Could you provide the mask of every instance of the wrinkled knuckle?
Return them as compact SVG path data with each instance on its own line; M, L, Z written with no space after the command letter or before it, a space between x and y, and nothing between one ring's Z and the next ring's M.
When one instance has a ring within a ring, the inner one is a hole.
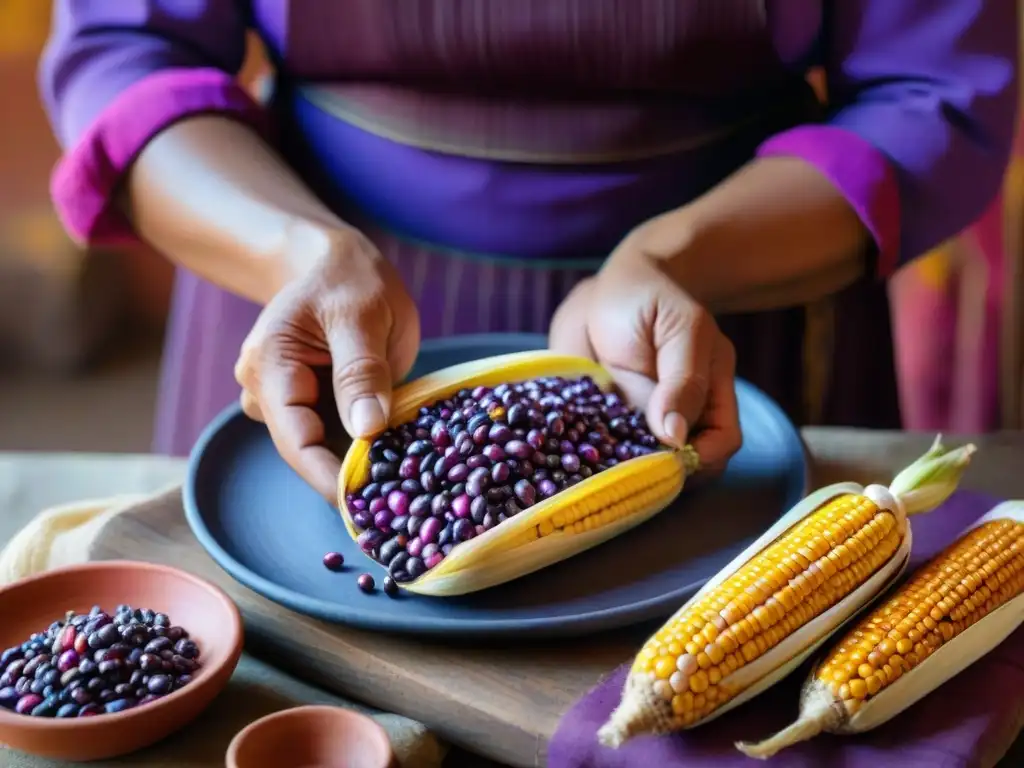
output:
M385 362L379 358L371 356L363 356L348 361L343 364L336 366L333 376L335 386L342 390L357 393L370 393L384 380L390 380L390 372Z

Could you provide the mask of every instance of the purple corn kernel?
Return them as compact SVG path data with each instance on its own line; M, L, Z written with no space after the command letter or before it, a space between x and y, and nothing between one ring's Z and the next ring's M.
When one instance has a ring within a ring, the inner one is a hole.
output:
M420 556L425 546L423 541L417 536L409 540L406 546L407 553L411 556Z
M401 478L406 479L411 479L417 477L419 473L419 468L420 460L415 456L407 456L400 464L398 473Z
M448 471L447 476L448 481L455 483L460 483L465 481L468 477L470 473L470 468L464 463L459 463L454 466Z
M474 524L468 519L460 519L455 522L452 531L452 539L457 542L466 541L476 536Z
M483 455L492 462L498 462L506 458L506 452L502 446L495 444L488 444L483 450Z
M524 507L532 506L536 501L536 490L532 484L527 480L524 479L517 482L514 488L516 496Z
M344 558L342 554L337 552L329 552L323 556L323 563L326 568L333 571L338 571L344 566Z
M426 544L435 543L442 529L443 525L442 520L436 517L432 517L425 520L419 531L419 538Z
M470 509L471 505L470 498L467 494L463 494L456 497L452 502L452 512L455 517L461 519L468 518L470 515Z
M428 557L423 561L426 569L430 570L437 566L443 559L444 555L439 552L437 552Z
M473 498L470 505L470 517L476 525L482 524L485 515L487 510L487 501L485 497L481 496Z
M422 494L413 499L409 506L408 513L414 517L425 517L431 513L431 504L434 497L429 494Z
M384 509L374 514L374 525L381 531L385 532L389 530L392 521L395 515L390 509Z
M363 552L367 554L371 554L380 545L384 538L383 534L378 530L372 529L368 529L361 532L357 538L357 542Z
M581 465L580 459L576 454L570 453L564 453L560 459L560 463L565 472L574 473L578 471Z
M433 424L430 434L431 440L434 445L443 448L451 444L451 438L447 427L443 421L438 421Z
M541 497L546 499L556 495L559 491L559 489L555 482L549 479L541 479L537 486L537 489Z
M494 483L500 485L508 481L511 476L511 467L506 463L500 463L494 465L491 470L491 478Z
M409 510L410 502L408 494L401 490L395 490L390 493L387 498L387 503L389 510L397 516L407 515Z
M480 454L476 454L468 457L466 460L466 466L471 470L475 470L483 468L487 468L493 463L487 456Z
M533 451L532 447L524 441L517 439L510 441L504 446L506 453L510 456L520 459L525 459L532 455Z

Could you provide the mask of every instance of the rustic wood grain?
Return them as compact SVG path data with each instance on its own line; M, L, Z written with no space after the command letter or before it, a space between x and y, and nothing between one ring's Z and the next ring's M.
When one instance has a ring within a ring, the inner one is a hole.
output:
M310 619L274 604L233 581L205 553L191 535L184 518L179 492L174 492L112 521L98 538L92 555L96 558L132 558L172 564L205 577L222 586L236 600L246 620L248 648L291 673L383 709L418 719L443 737L474 752L523 768L543 765L546 748L560 718L570 705L616 666L630 657L651 627L573 640L470 647L453 643L428 643L347 629ZM925 450L932 435L809 428L803 432L815 465L814 485L844 480L883 482ZM981 449L962 486L1006 497L1024 498L1024 433L1000 433L975 439Z

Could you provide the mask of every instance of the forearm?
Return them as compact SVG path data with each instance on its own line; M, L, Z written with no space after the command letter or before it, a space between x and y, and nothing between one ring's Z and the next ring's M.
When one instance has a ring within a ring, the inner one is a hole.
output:
M661 262L667 275L713 312L746 312L800 305L823 298L851 284L865 272L865 258L872 245L871 236L852 207L821 172L802 159L781 157L757 159L693 202L650 221L632 234L636 246Z
M319 232L345 226L251 128L221 116L201 116L178 122L155 137L142 151L127 176L122 198L126 211L139 235L171 260L222 287L259 303L265 303L327 245Z

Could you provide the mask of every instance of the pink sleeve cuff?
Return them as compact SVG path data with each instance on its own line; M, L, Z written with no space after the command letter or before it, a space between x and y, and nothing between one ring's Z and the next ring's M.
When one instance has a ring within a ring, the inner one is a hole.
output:
M223 113L260 127L264 118L263 110L230 75L218 69L163 69L146 77L129 87L103 110L74 146L67 151L56 167L51 180L51 192L57 212L66 229L77 241L95 244L114 244L134 241L135 237L127 220L112 204L113 194L124 173L147 143L161 131L182 118L203 113Z
M877 271L880 277L888 277L899 265L900 243L900 200L899 189L893 168L884 154L856 133L831 125L803 125L769 138L757 151L757 157L785 156L800 157L812 164L830 180L851 205L873 237L878 252Z

